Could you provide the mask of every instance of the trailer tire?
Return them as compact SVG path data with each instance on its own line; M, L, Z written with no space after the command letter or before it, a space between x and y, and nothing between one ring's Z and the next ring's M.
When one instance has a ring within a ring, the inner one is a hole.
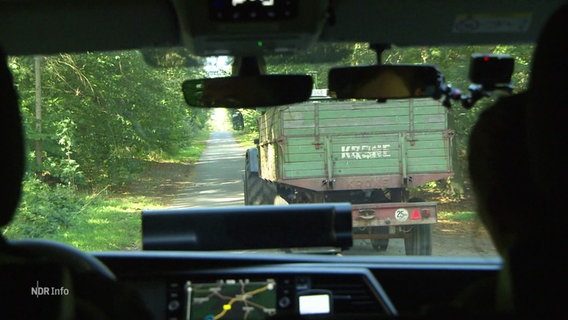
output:
M405 251L406 255L432 255L432 228L431 224L422 224L413 226L408 237L405 238ZM412 198L407 201L410 202L424 202L424 200L420 198Z
M371 244L374 250L378 252L385 252L387 249L389 244L389 240L388 238L386 239L371 239ZM373 228L372 233L377 234L388 234L389 232L389 227L375 227L377 228Z
M425 224L423 225L417 225L413 226L411 231L409 237L405 238L405 251L406 255L432 255L431 224Z

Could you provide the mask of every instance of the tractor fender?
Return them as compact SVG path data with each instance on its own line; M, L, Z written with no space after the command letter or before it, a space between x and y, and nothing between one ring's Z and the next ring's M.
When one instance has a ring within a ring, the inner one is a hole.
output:
M246 150L246 154L245 169L246 172L257 173L259 172L258 149L257 148L250 148Z

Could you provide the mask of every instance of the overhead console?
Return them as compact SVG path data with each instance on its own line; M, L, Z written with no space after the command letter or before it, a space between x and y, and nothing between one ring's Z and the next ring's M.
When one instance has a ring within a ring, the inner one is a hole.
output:
M274 53L292 52L305 49L317 39L322 30L328 14L328 0L301 1L297 0L173 0L180 24L182 41L196 56L217 56L221 55L238 56L259 56Z

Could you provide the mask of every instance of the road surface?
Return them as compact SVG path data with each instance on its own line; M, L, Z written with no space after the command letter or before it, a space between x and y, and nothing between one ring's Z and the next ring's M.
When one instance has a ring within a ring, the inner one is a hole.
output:
M195 174L194 181L182 192L173 201L172 207L206 207L240 205L244 204L243 176L244 168L244 160L245 150L237 143L230 131L218 131L212 133L207 142L207 146L196 164L194 170Z
M196 165L194 178L191 184L174 199L172 207L205 207L220 206L243 205L244 201L243 182L245 149L240 146L229 131L223 130L212 133L207 143L207 147ZM446 232L443 226L435 226L433 236L433 255L472 256L495 256L496 252L486 234L482 238L474 233L456 232ZM368 240L356 240L353 248L347 254L377 255L378 253L372 250ZM404 255L404 244L402 239L391 239L387 251L379 254L384 255Z

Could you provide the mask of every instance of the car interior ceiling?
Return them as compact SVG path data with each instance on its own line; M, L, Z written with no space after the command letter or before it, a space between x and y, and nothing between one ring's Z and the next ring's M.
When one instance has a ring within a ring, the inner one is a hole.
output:
M459 1L445 4L440 8L436 0L412 1L413 10L408 10L408 2L361 0L357 6L346 0L333 0L328 23L319 36L318 41L327 42L357 41L377 44L390 43L400 46L422 46L505 43L523 43L532 42L537 38L540 28L550 14L563 1L552 1L536 6L530 0L497 2L488 0L471 2ZM5 51L10 55L51 54L62 52L82 52L96 49L97 51L184 46L183 35L189 31L180 29L179 20L172 3L181 1L147 0L125 0L118 4L114 1L106 0L97 1L97 11L82 2L66 1L4 1L0 3L3 9L0 13L0 33ZM530 24L523 26L523 32L505 33L492 33L489 41L487 33L476 33L459 30L455 18L464 16L464 12L483 12L490 8L492 12L506 12L512 4L518 12L530 12ZM353 25L354 16L360 23ZM47 36L51 41L44 41ZM57 33L57 37L49 36Z
M514 297L518 312L529 319L563 312L564 293L549 289L555 285L560 285L566 276L566 262L562 256L566 248L563 233L567 215L563 213L563 183L568 180L563 169L564 158L560 151L566 144L566 135L562 133L568 100L565 90L568 65L565 60L568 38L568 5L563 5L546 25L547 11L536 13L534 24L545 28L530 30L522 35L523 39L498 38L506 42L527 41L538 38L528 92L527 109L528 114L527 133L531 166L529 174L536 182L534 189L536 201L542 202L542 212L555 217L546 217L551 223L535 225L535 241L521 242L527 246L511 251L511 261L521 267L513 268L513 280L517 285ZM111 314L111 318L150 318L142 311L144 303L131 288L122 285L121 280L147 280L156 275L157 269L177 274L192 268L202 271L225 265L238 269L284 264L297 264L290 272L307 265L319 265L331 261L336 267L361 268L357 259L336 259L325 257L260 258L244 254L238 257L201 253L181 253L177 256L173 254L137 252L125 253L108 252L91 255L63 245L39 241L13 245L0 236L0 277L11 285L0 289L0 298L16 305L18 300L29 301L29 286L21 287L26 290L15 292L7 289L37 279L38 274L78 288L77 300L83 307L78 309L75 301L62 297L46 300L39 306L24 308L7 307L8 317L31 318L41 310L52 314L63 315L75 308L80 317L96 319L98 315ZM29 29L21 30L22 25L0 22L1 44L8 55L49 54L64 51L77 52L93 48L108 50L179 45L180 37L176 16L168 2L152 0L126 1L121 5L106 0L101 2L100 15L91 15L87 5L65 3L65 9L53 8L48 3L6 2L15 9L8 16L0 12L0 21L20 20L31 11ZM416 299L426 303L447 300L458 294L464 284L471 284L482 278L493 277L501 269L499 260L480 265L465 259L454 265L436 259L415 261L414 266L404 265L404 259L394 259L381 266L362 265L370 269L397 308L411 313L419 311ZM6 154L3 167L4 207L0 216L0 224L5 225L11 221L21 194L24 165L23 136L16 92L5 57L2 53L0 64L0 117L4 122L2 149ZM453 19L456 12L441 10L431 4L437 1L411 2L421 7L423 15L413 20L411 27L418 31L416 35L395 34L401 44L424 45L461 42L460 35L437 32L443 22ZM336 26L323 31L322 41L334 41L353 37L355 25L346 18L359 15L370 19L361 11L379 4L363 0L359 6L349 5L347 1L334 1ZM392 5L391 10L382 10L378 19L391 26L401 26L395 17L408 16L401 5ZM388 39L392 30L381 29L377 24L376 29L366 29L359 40L371 41ZM64 19L68 9L75 12L85 21L67 20L68 25L49 24L50 19ZM433 287L447 277L457 280L434 297L429 296ZM91 24L92 28L82 27L79 41L65 41L77 36L71 26L76 23ZM42 41L40 27L47 33L59 32L63 35L50 41ZM411 284L420 295L409 299L405 288ZM115 37L104 36L96 26L104 26L104 30L116 32ZM500 6L501 2L481 1L472 5ZM468 35L468 42L484 42L480 35ZM519 6L531 7L531 1L519 1ZM440 14L438 21L432 21L426 16ZM122 24L123 19L140 23ZM421 24L429 24L428 28L421 29Z

